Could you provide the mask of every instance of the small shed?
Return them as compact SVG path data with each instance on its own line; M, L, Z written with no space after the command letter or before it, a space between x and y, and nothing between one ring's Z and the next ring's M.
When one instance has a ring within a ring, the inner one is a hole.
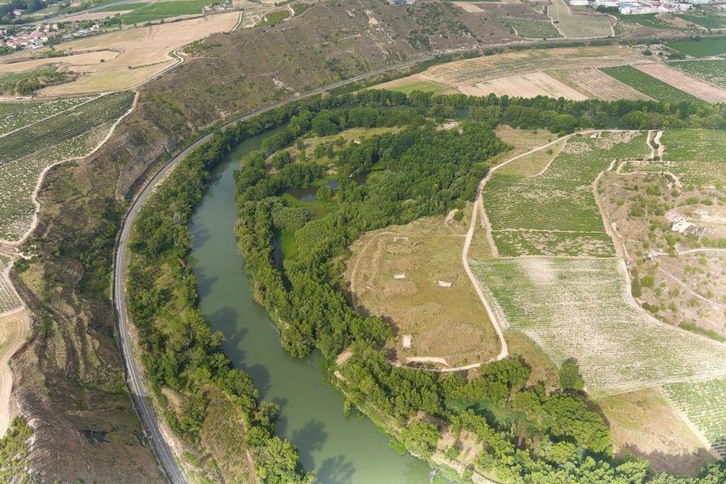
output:
M402 342L403 348L410 348L412 344L412 336L410 335L403 335L402 339L403 341Z

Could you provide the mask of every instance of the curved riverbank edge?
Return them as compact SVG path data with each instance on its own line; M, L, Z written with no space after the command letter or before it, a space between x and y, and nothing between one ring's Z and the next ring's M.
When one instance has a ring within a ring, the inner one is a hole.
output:
M154 191L183 160L193 151L212 139L214 133L235 124L250 120L293 102L313 97L338 88L389 72L411 67L420 63L432 60L435 56L427 56L383 68L318 88L296 97L276 102L243 115L216 128L211 132L203 134L166 162L131 201L117 237L114 252L112 271L112 285L111 300L117 321L118 341L121 353L128 386L134 407L141 421L144 432L149 439L160 467L172 484L189 482L178 462L179 457L172 449L169 442L170 438L163 430L143 377L143 367L140 361L140 350L132 335L133 323L130 318L126 298L125 278L127 273L128 252L128 244L135 221L142 207Z

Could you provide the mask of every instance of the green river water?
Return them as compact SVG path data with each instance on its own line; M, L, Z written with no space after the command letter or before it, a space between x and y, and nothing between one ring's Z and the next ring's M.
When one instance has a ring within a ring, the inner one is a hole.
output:
M225 336L224 349L235 365L250 373L263 399L277 402L281 408L277 434L290 440L298 449L305 469L315 471L321 483L375 483L388 484L429 482L429 465L410 456L402 456L389 447L387 438L368 419L343 415L343 398L323 381L323 376L318 367L320 356L316 355L303 359L292 359L281 347L273 323L265 310L254 302L251 296L249 278L243 269L243 261L237 250L233 229L236 219L233 171L239 167L238 162L243 155L260 147L262 135L243 142L218 170L217 177L192 220L193 245L192 256L194 271L198 279L201 307L204 313Z

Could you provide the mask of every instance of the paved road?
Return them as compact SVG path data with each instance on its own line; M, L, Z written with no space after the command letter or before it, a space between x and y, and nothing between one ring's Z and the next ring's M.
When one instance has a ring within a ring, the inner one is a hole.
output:
M213 134L208 134L199 138L191 145L168 161L133 200L125 217L117 240L114 254L113 269L112 300L118 324L119 341L132 400L141 420L145 433L150 440L161 468L172 483L186 483L187 479L177 462L173 452L162 434L158 419L145 387L139 361L134 357L133 344L129 333L130 321L126 300L124 283L126 272L127 249L132 227L140 210L157 185L165 179L169 172L193 150L210 139ZM247 114L225 124L222 128L238 122L245 121L293 101L311 96L393 70L411 66L418 63L432 59L434 56L425 56L334 83L309 92L295 98L277 102Z

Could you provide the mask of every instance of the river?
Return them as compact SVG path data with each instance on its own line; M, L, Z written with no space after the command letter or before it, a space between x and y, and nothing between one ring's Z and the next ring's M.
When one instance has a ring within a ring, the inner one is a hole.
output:
M281 406L277 434L288 439L298 448L305 470L316 472L320 482L327 483L369 484L428 483L430 469L427 464L410 456L401 456L388 445L389 439L365 418L344 416L342 397L323 381L323 376L318 367L320 356L316 355L303 359L292 359L281 347L273 323L265 310L254 302L251 295L249 278L243 269L243 260L237 251L233 228L237 217L235 205L233 172L244 154L259 148L262 135L243 142L218 169L215 180L192 220L193 248L192 252L193 270L197 277L202 311L225 336L224 350L236 366L250 373L263 399L276 402Z

